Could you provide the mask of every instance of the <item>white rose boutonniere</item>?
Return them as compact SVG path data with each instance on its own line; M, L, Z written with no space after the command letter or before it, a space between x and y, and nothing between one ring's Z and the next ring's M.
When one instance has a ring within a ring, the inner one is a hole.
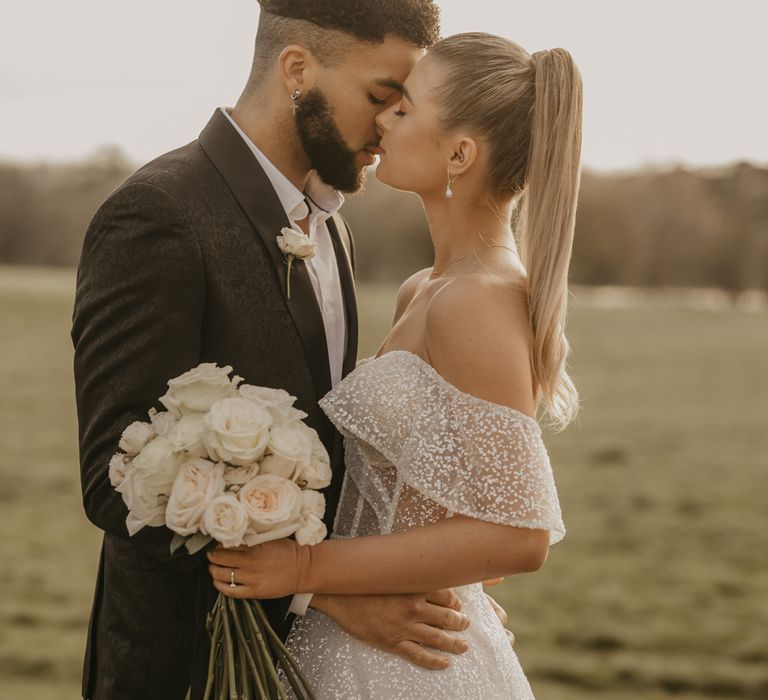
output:
M292 228L285 227L281 229L281 235L277 235L277 242L280 249L285 256L288 267L286 287L287 298L290 299L290 277L294 260L297 258L303 260L308 260L315 256L317 244L309 239L309 237L302 232Z

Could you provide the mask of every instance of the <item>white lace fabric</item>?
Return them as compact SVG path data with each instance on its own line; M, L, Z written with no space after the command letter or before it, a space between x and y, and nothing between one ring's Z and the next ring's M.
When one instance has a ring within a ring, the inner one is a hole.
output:
M378 534L425 523L424 512L419 513L417 522L407 515L409 499L430 501L432 510L438 504L444 517L446 511L505 525L550 530L550 544L561 540L565 532L552 471L539 426L534 419L513 409L464 393L443 379L428 363L408 351L392 351L378 358L364 360L353 373L321 400L320 405L345 437L347 473L379 519ZM336 536L356 536L375 532L361 532L359 523L345 523L344 515L356 511L360 504L351 504L355 489L345 488L334 532Z
M429 524L457 514L510 526L549 530L551 543L561 540L565 532L552 471L537 421L511 408L470 395L450 384L419 356L406 351L391 351L380 357L364 360L319 403L345 438L346 473L332 537L339 538L391 533ZM347 634L326 616L313 609L295 622L288 643L320 700L335 698L431 700L435 698L509 698L520 700L534 697L501 625L479 583L455 588L472 623L467 631L459 634L470 643L470 652L453 658L454 664L448 671L426 671L390 653L374 649Z

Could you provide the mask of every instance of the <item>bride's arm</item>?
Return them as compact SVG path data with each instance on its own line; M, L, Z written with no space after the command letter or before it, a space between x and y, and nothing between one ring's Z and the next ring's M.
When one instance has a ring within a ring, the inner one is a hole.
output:
M396 534L324 541L313 547L298 545L295 541L284 539L236 551L219 548L210 552L211 572L216 588L229 596L244 598L270 598L305 592L336 594L386 594L413 593L468 584L496 577L532 571L541 567L548 553L549 531L499 525L462 516L455 516L436 523ZM229 586L231 569L235 571L236 589Z

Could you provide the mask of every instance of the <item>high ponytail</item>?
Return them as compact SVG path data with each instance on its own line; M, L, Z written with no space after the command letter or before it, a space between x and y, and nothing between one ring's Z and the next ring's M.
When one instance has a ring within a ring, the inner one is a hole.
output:
M532 113L531 132L526 181L527 187L521 212L520 227L521 258L528 273L529 287L529 311L533 332L532 367L545 412L557 428L565 427L576 415L578 408L578 393L567 372L567 361L570 349L565 333L568 298L568 270L572 252L580 174L582 119L582 85L580 75L569 53L559 48L533 54L535 96Z
M563 48L529 54L515 43L490 34L469 33L452 36L437 43L428 54L445 64L448 77L437 92L443 108L441 119L444 130L469 129L481 136L489 146L487 179L489 196L499 201L520 203L515 226L523 263L528 273L529 313L533 334L532 367L538 399L553 427L564 428L578 412L578 393L566 370L570 348L565 335L568 269L572 250L580 168L582 117L582 87L580 75L570 55Z

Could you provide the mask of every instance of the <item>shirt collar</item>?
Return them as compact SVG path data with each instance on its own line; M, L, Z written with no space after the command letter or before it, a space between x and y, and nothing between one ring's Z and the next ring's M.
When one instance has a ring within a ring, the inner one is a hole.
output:
M305 192L298 189L265 155L251 140L233 119L228 108L220 108L221 112L225 115L254 155L270 181L291 223L304 219L308 215L325 220L335 214L344 202L343 195L322 181L315 171L311 172L308 179Z

